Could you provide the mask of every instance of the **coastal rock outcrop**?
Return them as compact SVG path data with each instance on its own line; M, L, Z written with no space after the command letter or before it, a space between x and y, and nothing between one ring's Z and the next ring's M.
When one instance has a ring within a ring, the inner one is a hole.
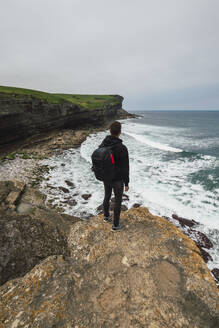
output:
M122 108L123 97L116 95L108 96L74 95L64 95L44 93L32 90L4 87L0 87L0 146L11 142L47 131L62 128L73 128L92 125L92 127L102 125L107 121L117 118L126 118L132 115L125 112Z
M24 183L17 181L0 181L0 285L11 279L22 276L32 269L34 266L50 255L58 254L67 256L69 253L67 242L67 238L70 227L77 219L67 215L63 215L44 207L44 203L45 197L39 191L32 188L26 187Z
M211 328L217 327L219 323L218 308L218 293L216 284L201 256L199 250L193 241L167 220L151 215L147 208L139 207L122 213L121 218L125 226L124 230L119 233L111 232L111 225L103 222L103 215L98 216L87 222L78 221L71 225L67 240L69 252L69 256L51 256L42 261L23 277L9 281L0 287L0 327L17 327L22 328L49 327L90 327L121 327L178 328L182 327Z

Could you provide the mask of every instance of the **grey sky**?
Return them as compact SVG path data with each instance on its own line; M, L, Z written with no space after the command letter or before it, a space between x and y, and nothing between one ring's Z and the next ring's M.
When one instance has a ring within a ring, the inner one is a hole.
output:
M160 105L166 108L198 108L219 109L219 0L9 0L5 1L1 0L0 13L0 84L30 88L53 92L121 94L125 97L124 107L130 110L155 108Z

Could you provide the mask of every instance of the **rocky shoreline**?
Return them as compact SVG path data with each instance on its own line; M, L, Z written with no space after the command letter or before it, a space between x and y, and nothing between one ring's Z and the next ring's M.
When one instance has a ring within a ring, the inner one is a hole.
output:
M213 279L201 256L200 250L194 242L167 220L151 215L148 209L141 207L122 212L121 219L125 224L125 230L118 235L110 231L111 225L104 223L103 215L95 216L90 220L83 221L75 217L60 213L45 206L45 196L36 189L16 181L0 181L1 204L0 213L0 223L2 228L0 232L0 285L0 327L49 327L137 327L192 327L216 327L219 321L217 300L218 291Z
M145 326L150 327L215 327L219 324L218 309L218 290L214 280L205 263L209 258L205 249L213 246L206 236L194 231L196 222L177 217L167 218L157 218L139 204L134 204L134 208L128 211L124 204L121 220L125 223L125 231L116 236L110 230L110 225L103 223L103 215L94 216L88 221L62 213L61 209L55 208L46 201L46 197L38 190L44 175L49 168L41 165L41 160L56 154L60 154L67 149L80 146L89 134L99 131L105 127L94 129L90 128L78 130L58 130L32 137L7 149L2 156L0 171L0 221L2 229L0 231L0 327L49 327L137 327ZM174 219L183 228L188 227L182 232L172 224ZM70 181L66 181L66 189L73 187ZM216 268L213 273L216 281L219 275ZM190 231L190 237L196 235L196 242L188 237ZM84 195L85 200L90 195Z

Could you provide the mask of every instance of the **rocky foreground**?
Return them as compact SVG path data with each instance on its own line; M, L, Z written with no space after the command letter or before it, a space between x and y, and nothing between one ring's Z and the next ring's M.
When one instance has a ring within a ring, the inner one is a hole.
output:
M0 182L0 283L0 327L26 328L39 327L79 327L148 327L152 328L179 327L216 328L219 324L218 289L212 276L201 256L201 252L194 242L171 223L162 218L154 216L145 208L141 207L123 212L121 218L126 228L120 233L111 232L111 225L103 222L103 214L86 221L82 221L71 216L59 213L45 206L45 197L36 189L16 181Z

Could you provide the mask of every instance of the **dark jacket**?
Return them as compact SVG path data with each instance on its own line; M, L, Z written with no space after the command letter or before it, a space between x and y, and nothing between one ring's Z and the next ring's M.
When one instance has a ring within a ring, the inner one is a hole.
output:
M129 158L128 151L126 146L122 144L122 140L119 138L114 136L108 135L102 142L100 146L113 146L112 151L114 156L116 168L116 176L114 180L115 181L122 180L125 184L125 186L128 186L129 180Z

